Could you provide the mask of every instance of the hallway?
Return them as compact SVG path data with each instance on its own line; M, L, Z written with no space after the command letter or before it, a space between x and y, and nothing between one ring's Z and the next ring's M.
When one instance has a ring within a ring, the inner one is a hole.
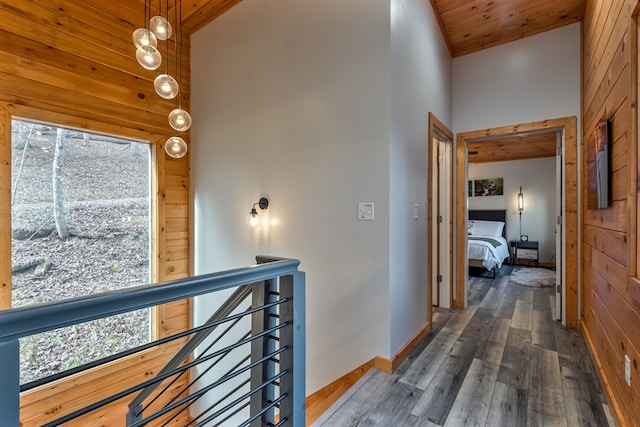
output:
M613 425L592 363L582 336L576 330L565 330L559 322L551 320L555 304L554 287L525 287L509 282L510 267L506 266L496 279L474 277L470 278L469 309L462 311L435 310L433 331L393 375L372 369L345 395L312 425L329 427L348 426L459 426L464 425L487 426L598 426Z

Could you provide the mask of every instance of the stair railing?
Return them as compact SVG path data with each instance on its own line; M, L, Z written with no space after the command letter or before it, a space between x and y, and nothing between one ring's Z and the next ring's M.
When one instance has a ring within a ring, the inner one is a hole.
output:
M237 288L203 325L138 348L143 350L161 342L191 337L156 377L52 421L48 425L60 425L83 416L100 407L137 394L129 403L128 426L167 425L178 415L187 412L192 425L224 425L229 420L245 419L236 426L305 426L305 281L303 272L298 271L299 261L260 256L256 266L188 278L162 284L147 285L35 306L0 311L0 361L0 412L3 416L3 425L18 426L20 422L19 338L47 331L140 309ZM41 380L21 389L39 386L137 352L133 349ZM164 393L179 377L188 375L189 385L168 401ZM238 332L248 317L251 325L248 332ZM243 312L241 306L249 298L252 302ZM233 343L219 344L235 336ZM250 350L244 356L241 351L249 346ZM197 403L206 408L196 410ZM164 387L157 391L161 383Z

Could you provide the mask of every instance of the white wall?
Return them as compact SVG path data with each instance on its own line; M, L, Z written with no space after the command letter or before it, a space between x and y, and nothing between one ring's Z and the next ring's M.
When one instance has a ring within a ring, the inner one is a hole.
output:
M520 240L520 226L517 205L517 195L521 186L524 196L524 210L522 216L522 234L528 235L530 241L539 241L539 260L543 262L555 262L555 251L556 185L556 158L535 159L475 164L468 165L469 180L492 178L504 178L504 196L469 197L468 202L469 209L507 209L507 240Z
M307 275L307 393L313 392L376 356L390 358L426 321L427 298L426 255L426 151L428 111L434 111L446 124L451 122L451 63L427 1L417 0L324 0L245 0L192 37L192 186L194 201L194 274L198 274L250 264L257 253L299 258ZM264 216L268 224L254 231L245 224L246 214L261 195L268 195L271 204ZM357 202L375 202L375 222L357 221ZM196 318L205 317L211 311L205 300L195 304ZM420 222L413 221L413 203L420 203Z
M428 312L427 239L427 169L428 113L433 112L445 125L451 126L451 58L429 2L417 0L391 0L391 108L390 161L390 271L391 355L395 355L427 321ZM419 220L413 220L413 204L419 204Z
M573 116L580 117L580 89L581 85L580 62L580 24L576 23L550 31L453 59L453 126L456 133L560 117Z
M389 3L384 0L326 0L246 0L192 37L193 98L192 181L195 209L195 274L252 264L257 253L302 259L301 269L307 273L307 387L309 394L378 355L389 356L389 174L388 147L390 99ZM261 195L268 195L271 204L265 215L268 225L252 230L245 223L246 214ZM375 222L357 221L357 202L375 202Z

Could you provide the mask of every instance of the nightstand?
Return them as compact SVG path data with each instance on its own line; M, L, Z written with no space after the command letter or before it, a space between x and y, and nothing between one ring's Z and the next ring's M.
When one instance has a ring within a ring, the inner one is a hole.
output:
M538 267L539 259L538 241L519 241L512 240L514 241L510 241L511 253L511 266L517 261L521 261L534 262L536 267Z

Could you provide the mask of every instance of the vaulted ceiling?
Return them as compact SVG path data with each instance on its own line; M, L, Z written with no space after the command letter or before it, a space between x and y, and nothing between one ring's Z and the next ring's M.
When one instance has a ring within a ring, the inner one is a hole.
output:
M583 17L585 0L430 0L452 56L456 57L529 36L580 21ZM182 2L182 10L184 29L189 33L193 33L242 1L240 0L192 0Z
M584 13L585 0L430 0L452 57L457 57L581 21ZM474 163L554 156L556 143L555 131L547 134L516 135L473 142L469 144L469 161ZM192 0L182 2L183 29L190 34L194 33L242 1L243 0Z

